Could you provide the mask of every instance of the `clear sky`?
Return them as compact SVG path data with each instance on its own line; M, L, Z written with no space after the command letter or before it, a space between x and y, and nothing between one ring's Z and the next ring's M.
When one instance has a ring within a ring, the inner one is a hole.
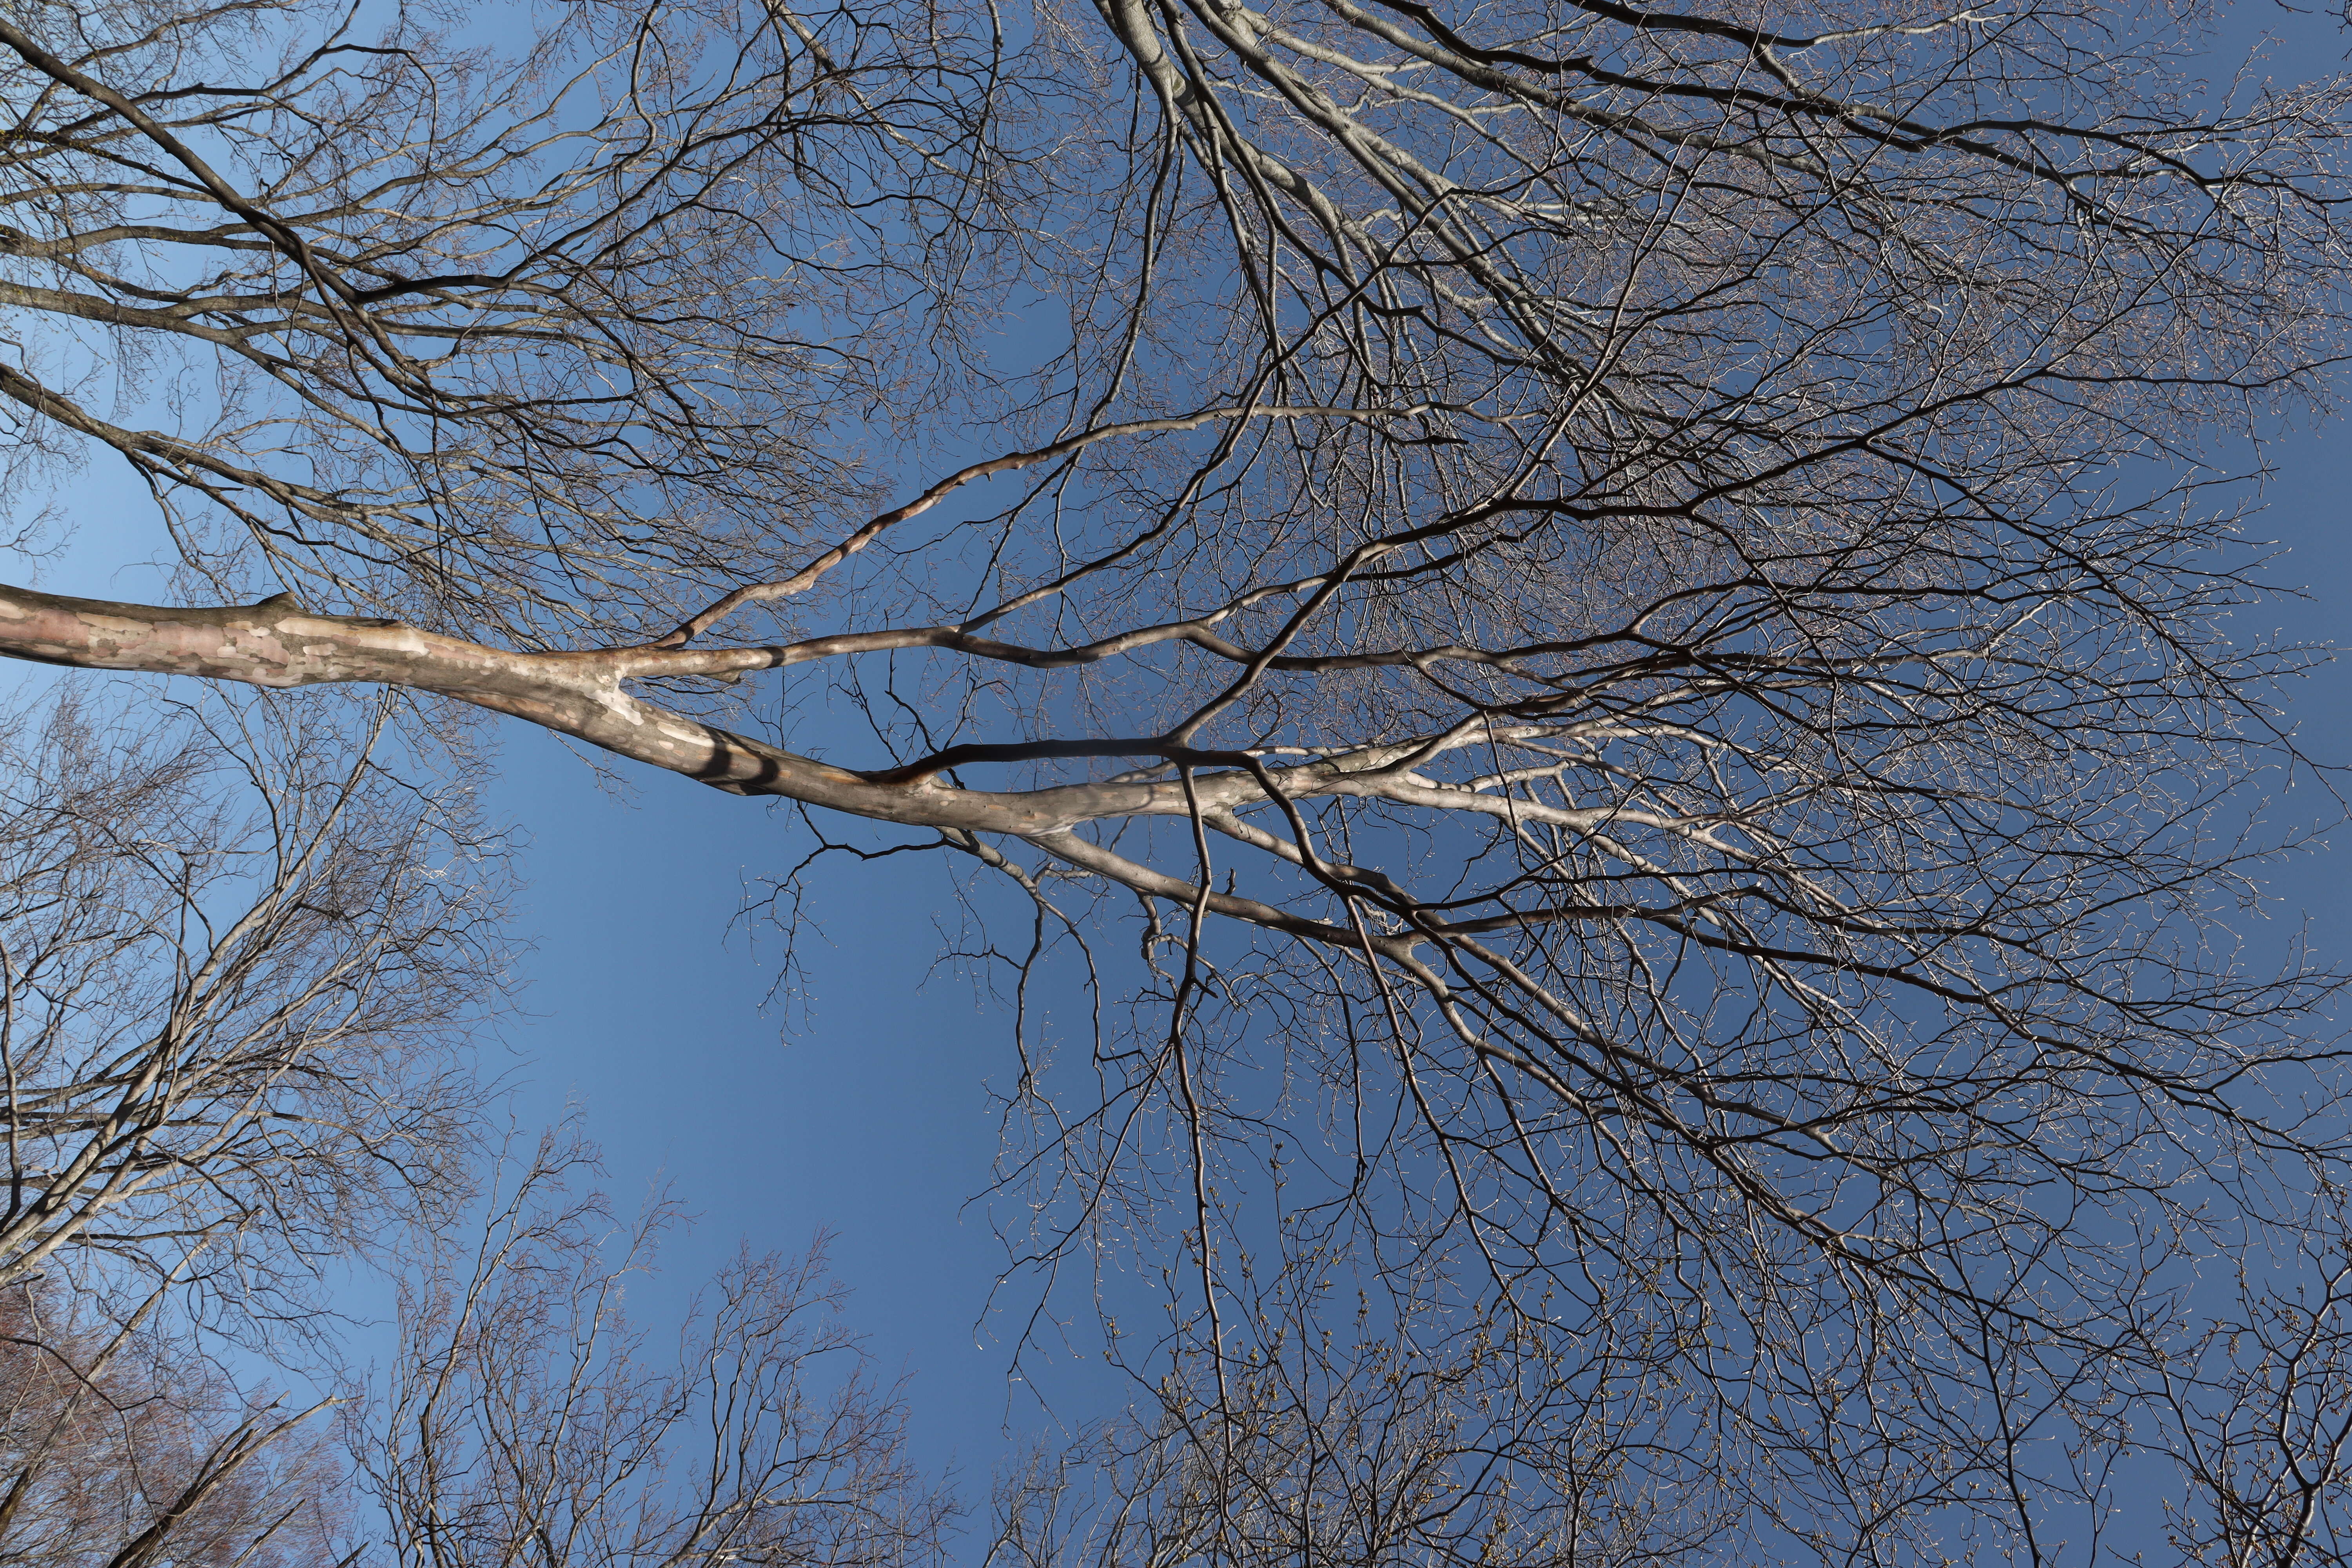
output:
M623 1208L661 1183L697 1217L634 1299L656 1330L740 1245L795 1253L824 1229L879 1372L907 1375L917 1459L934 1473L952 1463L967 1502L984 1511L992 1471L1020 1447L1055 1439L1057 1421L1099 1415L1120 1384L1066 1363L1042 1390L1008 1389L1009 1331L985 1312L1003 1257L982 1201L997 1143L985 1083L1011 1069L1008 1019L937 958L959 916L944 857L913 855L869 864L837 862L820 875L823 937L803 950L814 982L808 1018L783 1037L784 1011L764 1005L775 974L776 932L744 912L748 895L807 852L808 834L792 812L646 771L614 793L577 756L544 731L508 724L488 797L491 815L520 829L522 1008L488 1064L512 1073L516 1114L528 1131L575 1110L605 1154L611 1193ZM2352 630L2352 427L2284 440L2260 532L2281 542L2273 580L2307 592L2242 612L2240 635L2347 643ZM68 490L80 531L72 549L42 569L40 585L59 592L135 598L160 593L160 574L141 565L159 542L143 494L97 466ZM2243 927L2253 957L2280 950L2305 917L2323 962L2352 965L2352 834L2336 847L2287 859L2276 868L2268 919ZM2352 763L2352 666L2339 660L2305 680L2292 709L2307 751L2324 762ZM795 744L854 763L866 753L846 725L830 736L823 724L797 731ZM2273 806L2289 822L2325 815L2315 791Z
M851 1315L870 1332L878 1370L910 1373L916 1438L929 1466L954 1458L981 1501L1008 1421L1025 1430L1045 1424L1034 1400L1007 1401L1005 1349L980 1319L1003 1256L981 1211L965 1205L987 1183L997 1136L982 1081L1007 1068L1006 1028L953 973L930 973L942 943L931 918L954 919L948 868L940 856L902 858L825 873L822 941L803 952L815 979L808 1022L780 1037L784 1009L763 1010L780 942L756 917L738 921L749 889L805 854L808 835L792 813L662 775L646 776L634 801L615 799L553 738L532 731L509 737L490 807L526 827L520 930L538 943L527 960L529 1017L509 1032L521 1068L523 1114L551 1121L574 1103L606 1155L615 1196L625 1201L665 1179L699 1222L666 1257L667 1283L689 1288L746 1240L756 1249L798 1250L817 1229L835 1231L834 1267L856 1290Z
M815 982L809 1023L780 1039L783 1015L762 1007L773 976L773 932L740 918L748 892L806 852L807 837L792 813L646 773L627 797L607 793L578 758L543 732L509 725L489 807L522 829L524 1012L505 1033L521 1120L535 1125L577 1109L606 1155L612 1192L624 1205L661 1181L699 1218L640 1298L656 1318L742 1244L795 1252L820 1228L837 1233L833 1258L880 1370L908 1374L918 1458L931 1469L954 1460L968 1500L984 1509L991 1473L1018 1439L1052 1436L1052 1415L1006 1384L1010 1336L982 1317L1003 1256L981 1205L997 1136L983 1083L1010 1070L1007 1020L951 972L931 973L942 943L932 920L956 921L948 865L939 857L909 857L824 872L824 937L808 949ZM2310 595L2245 612L2241 635L2352 641L2352 427L2284 439L2261 531L2284 545L2271 577ZM44 569L40 585L61 592L129 597L155 590L154 574L127 566L161 542L144 496L96 468L66 497L82 531L79 546ZM2352 835L2339 847L2281 866L2268 921L2245 930L2252 946L2282 945L2307 915L2323 960L2352 965ZM2352 670L2339 662L2306 681L2293 709L2307 751L2323 761L2352 762ZM2318 801L2288 798L2275 808L2288 821L2325 815ZM853 764L863 753L845 731L835 753ZM823 752L827 736L802 731L797 744ZM2249 5L2249 26L2276 13ZM1097 1397L1112 1386L1080 1374ZM1074 1394L1068 1414L1095 1415Z
M617 1196L665 1175L701 1223L668 1258L670 1283L698 1279L745 1237L758 1247L796 1248L819 1226L838 1232L834 1257L882 1368L907 1371L919 1454L930 1465L956 1458L969 1500L984 1506L990 1472L1017 1439L1046 1436L1052 1416L1004 1386L1009 1352L998 1327L979 1321L1003 1254L973 1197L986 1185L996 1139L982 1082L1009 1070L1008 1021L947 970L927 976L943 943L931 921L956 921L947 864L939 857L907 857L826 872L825 943L815 949L814 1021L780 1044L777 1017L761 1016L773 937L734 923L748 888L800 858L808 837L790 813L649 773L629 801L612 796L551 737L511 726L492 805L528 829L521 930L539 944L528 960L530 1018L509 1031L525 1081L523 1104L547 1119L574 1100L606 1152ZM2352 643L2352 428L2285 440L2260 533L2281 542L2273 579L2308 591L2242 612L2239 635ZM2322 962L2352 966L2352 833L2338 833L2338 846L2280 863L2267 919L2242 926L2253 963L2280 951L2307 916ZM2308 752L2324 762L2352 763L2352 664L2322 667L2294 695L2294 713ZM2327 805L2306 786L2272 807L2287 822L2325 816ZM862 755L844 732L842 761Z
M664 1247L658 1273L632 1287L633 1311L660 1337L690 1296L741 1247L796 1254L828 1231L835 1273L854 1289L848 1316L866 1334L877 1373L907 1377L916 1457L933 1474L953 1466L967 1502L984 1510L992 1471L1017 1447L1054 1437L1058 1418L1104 1414L1113 1384L1082 1373L1096 1397L1042 1408L1036 1393L1007 1385L1011 1351L1000 1323L983 1321L1004 1256L981 1204L998 1144L986 1084L1011 1066L1007 1021L938 957L958 913L944 856L912 856L820 872L822 936L803 935L803 962L814 981L805 1007L770 1006L781 941L774 924L745 911L760 883L805 855L810 837L793 812L624 763L630 787L615 791L562 742L525 724L502 725L488 816L515 827L523 882L514 925L523 981L519 1009L484 1058L486 1071L507 1074L525 1144L539 1128L575 1113L605 1156L607 1189L622 1212L661 1186L695 1219ZM167 594L151 500L108 458L61 487L69 543L37 569L37 586L79 595L154 600ZM824 725L796 729L795 744L856 759L859 736L845 724L832 747ZM0 675L26 688L110 679L15 664ZM388 1295L359 1279L347 1304L363 1317L388 1310Z

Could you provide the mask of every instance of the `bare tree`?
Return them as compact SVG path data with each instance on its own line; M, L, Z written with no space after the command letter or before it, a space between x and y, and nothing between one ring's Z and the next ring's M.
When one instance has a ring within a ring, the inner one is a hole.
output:
M99 1296L161 1282L274 1319L302 1295L317 1260L344 1257L380 1232L462 1197L482 1093L465 1047L503 986L497 855L451 795L444 810L383 773L372 747L381 712L294 711L281 703L144 703L70 690L13 713L0 816L0 1283L19 1284L60 1272Z
M1432 1376L1396 1504L1444 1527L1339 1531L1370 1560L1422 1560L1550 1516L1538 1552L1652 1552L1660 1495L1769 1553L1869 1562L2095 1553L2119 1464L2154 1453L2217 1477L2165 1405L2218 1311L2196 1282L2328 1220L2305 1198L2337 1174L2336 1058L2312 1020L2337 984L2302 955L2243 952L2223 916L2259 899L2265 839L2246 803L2306 776L2275 706L2304 653L2231 641L2223 620L2257 590L2228 475L2282 418L2323 404L2343 342L2344 81L2199 80L2194 8L1507 5L1456 14L1402 0L1108 0L1093 15L772 4L572 10L512 64L299 11L39 6L0 26L10 64L16 309L80 366L170 351L217 371L177 432L107 420L27 360L0 381L40 440L96 439L248 542L183 525L189 558L224 584L256 562L310 600L188 609L0 591L0 650L30 659L278 687L372 682L510 715L718 788L919 830L1034 905L1016 990L1060 947L1142 1005L1058 1060L1024 1027L1011 1176L1037 1215L1023 1257L1045 1271L1132 1246L1165 1264L1167 1332L1107 1341L1158 1394L1116 1493L1187 1555L1257 1561L1276 1519L1355 1519L1291 1467L1351 1447L1387 1396L1271 1391L1265 1378ZM720 682L811 664L874 721L875 751L834 762L725 727ZM954 364L1020 286L1066 307L1042 365ZM932 468L887 510L845 418L864 407ZM1547 1414L1598 1403L1610 1436L1595 1469ZM993 512L942 506L965 483L1019 473ZM1138 955L1118 960L1088 935L1134 909ZM1324 1313L1321 1269L1367 1291L1360 1315ZM226 70L257 26L284 64Z
M1706 1402L1693 1391L1664 1394L1679 1409L1659 1410L1661 1346L1648 1366L1563 1353L1558 1340L1503 1317L1468 1333L1413 1321L1367 1333L1367 1311L1334 1311L1334 1279L1298 1270L1262 1300L1244 1351L1220 1367L1198 1349L1135 1408L1059 1453L1040 1452L1000 1478L989 1562L1021 1568L1226 1563L1307 1564L1331 1563L1648 1564L1738 1557L1759 1543L1718 1492L1681 1486L1684 1470L1730 1461L1728 1447L1695 1420ZM1692 1428L1681 1453L1658 1453L1653 1436L1670 1422ZM1646 1383L1647 1400L1624 1397Z
M953 19L917 6L803 22L783 9L748 26L734 5L566 6L548 34L505 51L448 42L432 7L404 10L381 33L365 30L362 8L299 0L182 5L130 3L32 5L0 25L7 136L7 300L31 332L0 385L27 447L73 434L121 458L154 489L187 561L232 579L250 569L208 527L224 520L285 586L538 641L604 634L617 615L666 631L676 595L698 602L754 562L782 570L773 521L871 486L824 456L824 433L845 399L868 404L902 374L891 324L973 268L971 219L985 216L990 139L955 116L990 113L986 32L967 50ZM876 239L908 205L959 214L919 277L880 252ZM851 353L800 330L810 310L866 321L866 342ZM132 418L162 403L182 427L146 430L109 416L106 399Z
M160 1330L153 1298L120 1324L90 1318L86 1302L50 1284L16 1285L0 1294L0 1465L8 1478L0 1496L0 1562L34 1568L142 1568L160 1563L267 1568L331 1563L345 1515L342 1475L317 1413L238 1399L229 1381L180 1337Z
M506 1179L474 1251L445 1250L403 1292L400 1353L389 1385L352 1425L362 1484L389 1523L389 1561L408 1567L525 1562L556 1568L643 1564L777 1564L902 1565L933 1560L954 1510L944 1491L924 1482L904 1456L904 1413L897 1391L872 1382L857 1339L838 1321L842 1292L825 1278L821 1244L798 1260L747 1255L721 1272L681 1331L675 1365L664 1364L623 1310L626 1279L649 1268L659 1233L675 1216L657 1207L630 1226L617 1226L601 1196L569 1190L583 1152L554 1134Z
M682 1325L675 1365L666 1365L623 1309L629 1278L649 1273L659 1237L677 1216L661 1205L622 1226L599 1195L569 1185L591 1154L558 1133L517 1168L501 1167L479 1224L422 1231L427 1256L404 1278L396 1349L379 1383L295 1410L278 1398L247 1396L191 1336L170 1330L172 1282L158 1288L120 1322L94 1315L89 1300L47 1282L8 1287L0 1317L0 1563L36 1568L276 1568L279 1564L909 1564L936 1561L954 1507L908 1462L899 1392L873 1382L857 1339L840 1323L843 1292L824 1276L821 1245L798 1260L746 1255L723 1272Z

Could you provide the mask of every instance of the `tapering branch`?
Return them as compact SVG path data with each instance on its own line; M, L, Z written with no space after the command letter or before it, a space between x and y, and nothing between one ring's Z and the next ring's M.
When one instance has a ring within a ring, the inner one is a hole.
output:
M1127 436L1188 431L1222 419L1325 417L1365 421L1407 418L1431 411L1435 405L1424 403L1391 409L1240 405L1208 410L1188 416L1132 421L1099 427L1030 450L1013 452L970 465L934 483L911 500L876 516L787 578L737 588L649 646L656 649L680 647L745 605L790 596L803 592L890 527L921 514L968 482L1066 457L1104 441Z

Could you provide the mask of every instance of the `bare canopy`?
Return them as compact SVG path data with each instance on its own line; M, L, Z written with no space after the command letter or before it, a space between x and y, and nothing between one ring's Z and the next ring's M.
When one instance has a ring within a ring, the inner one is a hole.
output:
M2305 775L2275 704L2305 655L2231 639L2256 564L2234 542L2263 437L2326 398L2344 342L2346 81L2200 78L2206 12L2055 0L1946 12L1892 4L1105 0L1097 5L578 5L509 54L289 0L284 5L34 5L0 22L9 130L4 293L22 344L0 371L24 449L110 450L152 486L197 608L0 590L0 651L48 663L287 688L359 682L457 700L723 789L890 826L969 858L1023 908L1008 953L1022 1067L1006 1102L1022 1265L1148 1258L1165 1325L1100 1340L1140 1381L1138 1421L1103 1434L1099 1530L1055 1471L1007 1500L1006 1548L1042 1560L1636 1562L1710 1550L1882 1563L2056 1552L2053 1518L2101 1519L2126 1457L2173 1458L2211 1504L2179 1538L2218 1562L2335 1552L2343 1447L2315 1424L2263 1460L2207 1461L2216 1410L2299 1409L2255 1343L2330 1345L2341 1292L2206 1297L2291 1234L2325 1267L2344 1131L2320 1010L2336 982L2297 956L2240 951L2221 913L2260 894L2251 795ZM1100 995L1076 1029L1024 1010L1060 959ZM755 735L763 704L825 718L822 757ZM744 679L804 666L788 698Z

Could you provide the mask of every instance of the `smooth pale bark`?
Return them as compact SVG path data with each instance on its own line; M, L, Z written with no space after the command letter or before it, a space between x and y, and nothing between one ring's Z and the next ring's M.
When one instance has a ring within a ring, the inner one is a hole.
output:
M930 779L882 783L669 711L632 696L621 685L633 676L722 674L783 662L758 650L622 649L532 653L498 649L387 620L314 615L283 595L249 606L185 609L77 598L0 585L0 654L68 667L191 676L281 689L335 683L376 683L436 693L520 719L730 793L777 795L894 823L1027 836L1056 832L1108 809L1122 813L1183 810L1182 791L1174 784L1109 785L995 794L945 788Z
M436 693L521 720L733 794L779 796L884 821L962 833L987 832L1039 840L1054 854L1117 875L1108 851L1060 847L1051 841L1084 822L1112 816L1202 814L1214 826L1255 840L1265 836L1222 818L1235 805L1267 798L1251 773L1230 769L1196 777L1190 797L1177 780L1082 783L1029 791L992 792L950 787L929 767L866 773L839 768L656 707L623 690L624 680L656 676L729 676L849 650L856 637L780 647L698 649L647 647L538 653L498 649L389 620L312 615L285 595L248 606L187 609L79 598L0 584L0 655L75 668L187 676L281 689L334 683L374 683ZM1286 795L1425 793L1427 783L1395 766L1423 747L1394 744L1282 771ZM1149 741L1084 747L1085 752L1195 755ZM897 647L942 639L955 634L929 627L915 634L880 634ZM1248 919L1273 913L1219 897ZM1148 873L1154 892L1186 885Z
M1015 836L1070 865L1105 876L1139 892L1356 952L1368 948L1401 960L1427 939L1610 912L1584 907L1454 923L1412 912L1405 931L1355 930L1298 916L1255 900L1211 890L1128 858L1071 831L1088 821L1140 816L1198 816L1203 825L1402 914L1411 904L1385 877L1321 855L1235 816L1236 808L1271 801L1270 781L1286 800L1319 795L1377 796L1434 808L1500 813L1588 826L1605 813L1569 811L1434 783L1413 770L1427 758L1485 736L1485 728L1376 746L1268 772L1235 754L1201 752L1169 739L955 748L920 763L872 773L844 769L659 708L623 690L625 680L660 676L728 676L888 646L964 647L977 640L950 627L845 635L781 647L694 649L656 647L535 653L499 649L383 619L314 615L283 594L248 607L181 608L79 598L0 584L0 656L76 668L188 676L279 689L366 682L436 693L521 720L735 795L778 796L869 818L940 831L992 860L971 834ZM943 769L961 763L1094 755L1152 756L1195 768L1190 792L1178 778L1087 782L1026 791L976 791L942 783Z

